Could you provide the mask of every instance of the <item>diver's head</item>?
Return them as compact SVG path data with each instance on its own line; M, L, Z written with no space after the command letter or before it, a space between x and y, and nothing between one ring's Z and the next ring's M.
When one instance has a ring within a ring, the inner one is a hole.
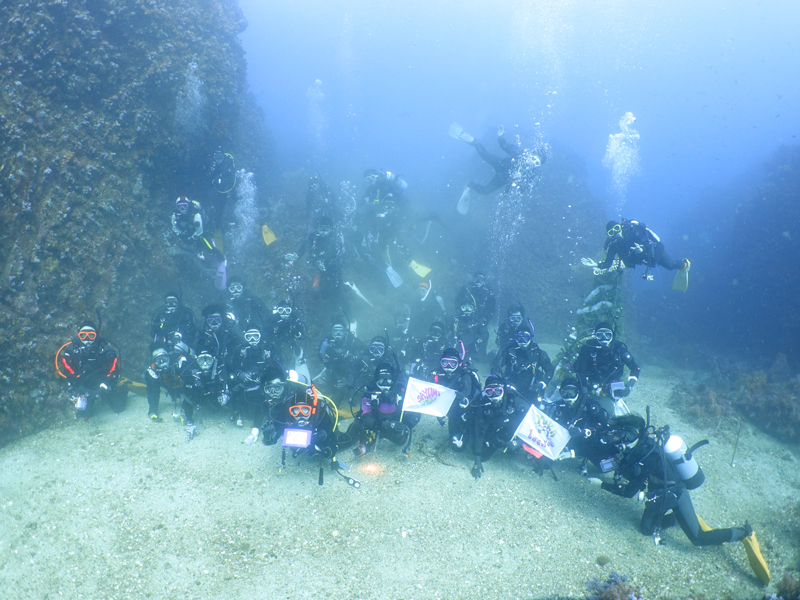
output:
M485 286L486 280L485 275L481 271L477 271L473 277L472 282L477 288L481 288Z
M153 369L158 373L166 372L169 368L170 364L170 356L168 350L162 346L157 346L152 349L151 356Z
M326 236L330 234L333 230L333 219L328 216L322 216L317 219L315 227L315 233L319 236Z
M390 193L383 201L381 204L381 207L375 215L379 218L385 218L390 216L397 210L397 204Z
M569 403L575 402L578 398L580 394L580 384L576 378L571 377L563 380L559 388L559 392L562 399Z
M205 322L208 329L213 332L219 332L222 328L223 318L221 312L212 312L205 317Z
M417 293L419 298L422 299L426 298L429 292L429 285L425 282L421 282L417 288Z
M594 335L595 340L603 347L609 347L614 337L614 333L611 324L607 322L600 322L595 326Z
M505 387L502 378L493 374L486 378L483 391L483 395L494 403L498 403L502 401L505 391Z
M199 367L203 372L207 372L211 370L213 366L215 360L212 354L210 354L207 350L203 350L197 355L196 360Z
M370 356L374 359L379 359L383 357L385 353L387 345L386 337L379 336L375 336L372 340L368 349Z
M528 348L533 340L534 332L529 323L522 323L517 329L514 334L514 340L519 347Z
M241 297L243 293L244 288L243 284L241 280L236 278L232 278L228 285L228 290L229 296L231 300L235 300Z
M337 322L332 326L331 331L331 335L332 339L336 342L342 342L346 339L347 333L347 329L345 325Z
M95 325L89 321L84 321L78 329L77 336L79 341L83 346L90 347L94 344L98 336L97 329Z
M607 234L610 239L614 239L622 235L622 227L621 223L612 220L607 223L606 228Z
M377 182L379 175L378 171L374 169L367 169L364 173L364 178L367 185L372 185Z
M459 367L461 363L458 352L452 348L448 348L444 350L440 359L440 364L442 368L446 373L451 374L455 372Z
M252 347L257 347L260 342L261 338L261 331L257 328L251 328L244 332L244 338L247 343Z
M445 329L445 324L441 321L437 320L432 323L429 328L428 337L433 340L439 340L444 335Z
M273 364L266 368L262 376L262 380L265 397L268 402L274 402L280 400L284 394L286 379L283 369L277 365Z
M175 313L179 305L179 299L178 294L172 292L168 292L164 299L164 306L166 313L170 314Z
M184 215L188 214L190 205L189 200L185 196L181 196L177 198L175 205L175 214Z
M516 328L521 324L525 313L524 308L521 303L517 302L509 307L507 315L507 319L512 326Z
M313 402L313 393L308 393L304 395L299 395L296 397L300 403L289 407L288 411L293 420L295 425L299 427L307 427L314 411ZM307 390L311 392L311 387Z
M273 309L273 315L277 315L281 320L285 320L289 318L293 311L293 303L291 298L286 298L276 305Z
M172 350L175 355L188 357L192 353L187 343L179 339L173 339L173 345Z
M621 451L627 450L636 446L646 427L646 420L637 414L628 414L613 419L610 424L611 430L602 436L602 441L615 446Z
M470 316L474 314L476 308L474 300L470 299L462 302L459 308L461 316Z
M376 367L375 374L375 385L383 392L388 391L391 389L395 379L395 371L393 366L389 363L382 363Z
M314 175L309 179L308 186L308 190L313 192L320 188L321 183L321 179L318 175Z

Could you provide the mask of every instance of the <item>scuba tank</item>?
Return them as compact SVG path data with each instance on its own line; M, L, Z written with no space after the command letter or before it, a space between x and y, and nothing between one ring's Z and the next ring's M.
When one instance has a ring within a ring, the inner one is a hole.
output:
M688 490L693 490L699 487L705 481L705 476L702 470L693 456L693 452L698 448L709 443L708 440L703 440L688 449L684 441L678 436L671 434L664 445L664 453L672 462L685 485Z

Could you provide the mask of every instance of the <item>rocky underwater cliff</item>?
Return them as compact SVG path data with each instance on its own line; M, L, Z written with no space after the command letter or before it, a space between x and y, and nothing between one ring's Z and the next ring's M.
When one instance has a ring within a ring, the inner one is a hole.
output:
M167 261L169 221L175 196L182 194L202 201L209 192L208 159L219 146L246 158L250 171L267 169L267 141L260 114L246 88L246 65L238 34L247 26L236 0L26 0L0 5L0 178L0 267L0 305L4 322L0 350L0 444L39 428L63 411L65 399L54 371L54 356L82 319L108 315L101 334L121 347L145 349L141 341L154 307L152 289L162 289L176 278L175 268ZM145 357L122 354L123 374L138 373Z

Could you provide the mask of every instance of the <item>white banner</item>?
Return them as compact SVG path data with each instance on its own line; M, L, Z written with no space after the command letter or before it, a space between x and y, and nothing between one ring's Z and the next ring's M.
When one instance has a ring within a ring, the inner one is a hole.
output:
M570 439L570 434L565 428L553 420L532 404L529 410L517 429L515 435L535 450L553 460L557 458Z
M446 416L456 396L455 391L438 384L420 380L409 377L403 404L403 412L415 412L440 417Z

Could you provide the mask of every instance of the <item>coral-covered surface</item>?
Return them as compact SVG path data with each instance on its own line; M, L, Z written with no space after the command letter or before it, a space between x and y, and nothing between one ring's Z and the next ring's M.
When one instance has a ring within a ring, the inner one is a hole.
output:
M200 1L103 0L34 2L25 1L0 4L0 208L0 306L4 323L0 346L0 442L35 429L53 418L58 406L52 357L81 319L102 310L107 322L102 334L124 349L145 334L153 300L147 292L176 277L164 257L169 250L165 234L174 196L206 190L203 167L216 146L244 151L261 142L259 116L245 90L245 61L237 35L246 24L234 0ZM123 352L123 369L144 362L140 354ZM253 152L254 167L262 159Z

